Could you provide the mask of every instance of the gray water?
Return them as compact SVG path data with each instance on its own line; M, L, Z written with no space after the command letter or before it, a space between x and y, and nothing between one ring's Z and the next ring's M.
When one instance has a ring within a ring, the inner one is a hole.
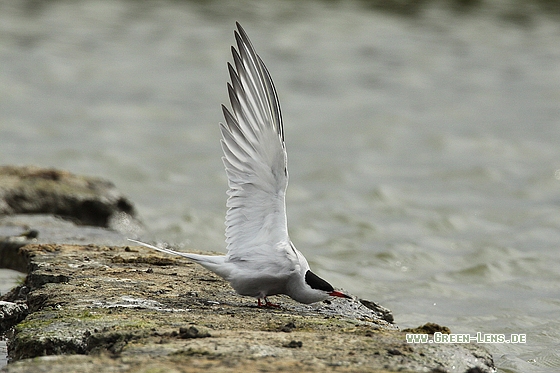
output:
M414 327L429 321L449 326L455 333L526 333L527 344L487 344L501 372L556 372L560 367L560 109L560 21L538 12L520 23L499 10L483 8L460 14L433 7L412 18L372 10L351 2L144 2L87 0L82 2L0 3L0 164L49 166L110 179L135 202L140 215L151 230L147 238L194 249L223 251L226 178L221 161L218 124L221 119L220 103L228 101L225 87L235 19L242 23L273 76L283 107L290 176L287 200L290 234L297 247L305 253L315 271L334 285L392 309L400 327Z

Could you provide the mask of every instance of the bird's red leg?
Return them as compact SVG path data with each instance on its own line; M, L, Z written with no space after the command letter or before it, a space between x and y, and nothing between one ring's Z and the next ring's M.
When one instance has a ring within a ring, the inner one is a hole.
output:
M261 298L258 298L258 307L279 308L280 308L280 306L276 304L269 302L267 298L265 296L264 298L264 305L261 301Z
M276 308L280 308L280 306L276 304L274 304L268 301L268 300L265 296L264 301L265 299L265 306L267 307Z
M258 302L257 306L259 307L276 308L281 308L280 305L279 305L269 302L267 298L265 296L264 299L264 305L261 301L261 298L258 298Z

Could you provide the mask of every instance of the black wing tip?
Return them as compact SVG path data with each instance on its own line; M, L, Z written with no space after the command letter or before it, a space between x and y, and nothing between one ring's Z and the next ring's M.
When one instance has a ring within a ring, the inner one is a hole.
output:
M235 70L233 66L230 62L227 62L227 65L228 71L231 75L232 72L236 74ZM236 50L232 47L233 48L232 51L234 51Z
M236 23L237 30L233 32L238 33L239 33L242 38L247 39L247 35L244 29L238 21L234 22Z
M310 270L308 270L305 275L305 282L312 288L317 290L321 290L327 292L333 292L334 288L326 281L315 274Z
M236 21L237 30L234 31L234 36L236 40L239 51L240 54L243 46L245 46L248 51L250 54L257 55L257 54L252 44L248 35L242 26Z
M231 115L228 108L223 104L221 104L222 112L224 115L224 116L228 115L232 116ZM227 120L226 118L226 122L227 124Z
M281 111L279 102L272 78L265 64L255 50L247 34L238 21L236 21L237 30L234 30L234 36L236 41L237 47L231 45L231 51L233 59L233 64L228 62L227 66L230 77L231 83L228 83L228 93L233 112L237 113L236 107L239 100L238 95L243 93L245 88L240 81L240 75L247 74L245 65L248 63L255 69L263 89L268 97L269 103L272 107L269 107L271 119L278 124L274 126L281 142L283 148L285 145L285 139Z

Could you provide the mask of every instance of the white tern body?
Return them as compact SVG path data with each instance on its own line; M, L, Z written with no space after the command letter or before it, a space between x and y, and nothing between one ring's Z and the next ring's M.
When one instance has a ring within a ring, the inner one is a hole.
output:
M227 254L223 256L210 256L180 252L156 247L136 240L132 241L165 253L183 256L199 264L228 281L238 294L257 298L260 306L262 298L270 306L267 297L271 295L284 294L301 303L310 303L326 300L329 296L350 297L335 290L331 285L310 271L309 265L302 253L295 248L288 235L285 201L285 194L288 182L287 159L280 107L275 88L267 68L255 51L243 28L237 23L238 30L234 33L238 49L232 48L234 66L227 63L231 80L227 85L232 111L222 105L225 124L220 123L222 138L223 160L228 178L228 193L226 223Z

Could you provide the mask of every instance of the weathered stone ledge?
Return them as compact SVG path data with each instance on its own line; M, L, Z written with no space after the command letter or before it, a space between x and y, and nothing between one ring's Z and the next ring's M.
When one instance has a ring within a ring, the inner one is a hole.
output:
M108 228L127 233L140 230L140 223L136 219L136 212L132 203L116 189L114 185L109 181L99 178L75 175L66 171L54 169L47 169L31 166L18 167L10 166L0 166L0 216L23 214L46 214L62 217L77 224Z
M9 364L0 370L8 373L77 371L84 372L235 372L239 371L380 372L493 372L491 355L483 347L472 344L407 344L404 332L392 323L392 313L375 303L356 299L337 299L312 305L301 305L286 297L275 297L280 309L257 308L255 300L238 296L222 279L183 258L171 257L140 247L127 245L124 236L105 228L80 226L46 215L16 216L0 218L0 264L24 271L27 275L25 282L0 299L1 328L17 324L9 333ZM450 330L433 324L415 331L430 333Z
M237 296L226 283L213 274L185 260L160 255L141 247L114 247L90 245L32 244L20 249L28 264L29 271L25 284L14 290L8 300L17 301L23 294L30 313L17 325L9 343L9 356L13 363L4 368L4 372L30 372L43 363L42 371L54 372L67 369L85 371L145 371L156 367L171 371L258 371L266 367L267 371L297 370L314 371L427 371L445 372L455 365L457 372L489 372L492 361L489 353L477 345L410 345L405 342L404 333L382 318L381 314L366 307L357 300L339 300L307 306L292 302L289 298L279 297L280 309L264 309L256 307L254 300Z

